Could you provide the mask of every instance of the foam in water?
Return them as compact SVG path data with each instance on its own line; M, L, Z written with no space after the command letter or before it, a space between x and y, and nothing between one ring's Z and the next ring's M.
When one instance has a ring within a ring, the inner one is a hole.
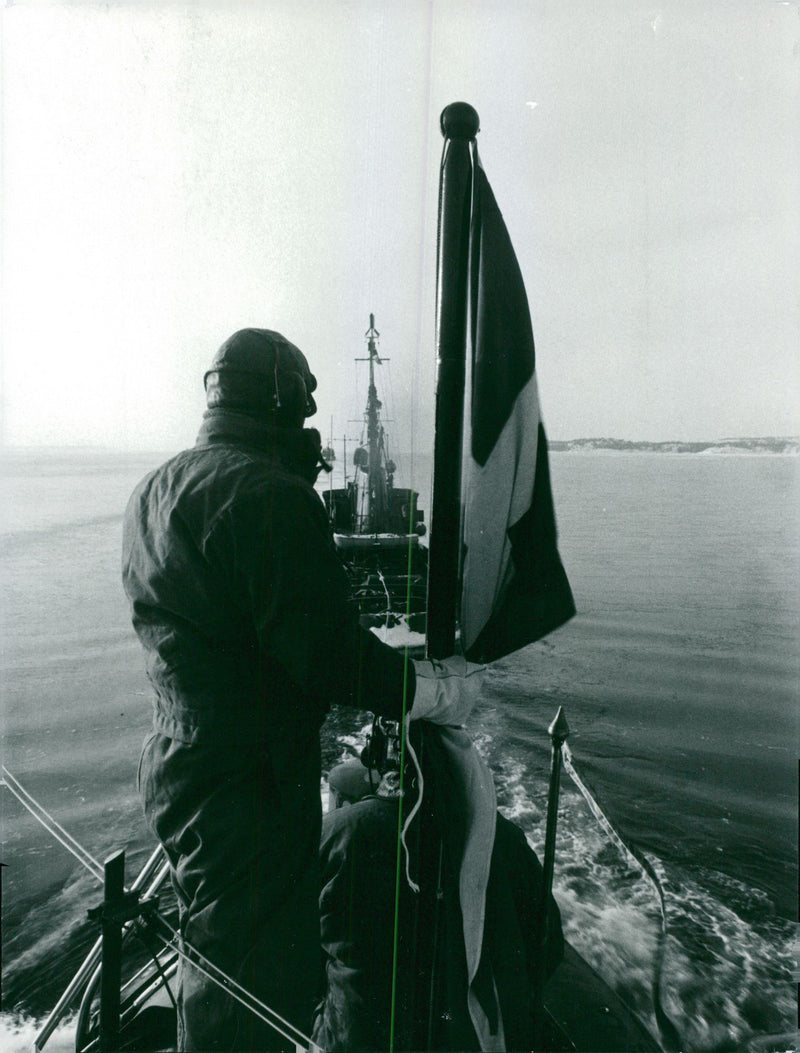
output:
M698 866L692 874L685 868L647 856L665 895L668 934L661 991L666 1014L676 1024L685 1051L782 1049L782 1033L793 1014L790 943L791 925L770 916L758 925L744 919L730 903L750 901L752 889L727 877L725 902L709 889L713 877ZM554 893L561 909L565 936L599 974L624 997L654 1034L658 1032L651 991L661 918L660 905L651 880L632 865L630 856L608 840L581 797L567 784L561 787ZM547 787L541 772L535 781L524 762L499 749L490 731L495 717L489 713L476 743L494 770L501 812L522 826L530 843L542 857ZM764 1032L772 1032L778 1045L772 1047Z
M42 1022L28 1017L19 1017L6 1013L0 1013L0 1048L6 1053L31 1053L34 1042L42 1026ZM60 1025L48 1040L45 1047L46 1053L73 1053L75 1046L75 1019L71 1018Z

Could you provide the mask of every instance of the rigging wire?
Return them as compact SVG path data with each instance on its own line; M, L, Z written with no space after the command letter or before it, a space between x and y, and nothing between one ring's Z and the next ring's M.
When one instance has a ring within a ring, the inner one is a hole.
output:
M246 1008L305 1053L311 1045L310 1038L239 984L188 943L179 934L159 912L155 911L153 917L152 933L161 943L164 948L177 954ZM156 921L169 935L159 932Z
M646 878L658 897L661 917L652 984L652 994L656 1021L666 1049L671 1053L682 1048L678 1031L664 1009L661 994L662 978L666 949L667 927L667 915L664 891L655 869L645 855L627 844L608 818L574 767L569 746L565 742L562 747L562 755L565 768L585 800L591 812L609 838L625 858Z
M31 796L3 765L0 769L3 777L0 781L0 785L4 785L17 799L63 847L67 849L101 884L104 880L104 867L85 849Z
M170 984L167 972L154 945L156 941L146 925L136 925L134 932L136 936L142 943L151 957L163 988L167 993L176 1015L179 1013L177 1001Z

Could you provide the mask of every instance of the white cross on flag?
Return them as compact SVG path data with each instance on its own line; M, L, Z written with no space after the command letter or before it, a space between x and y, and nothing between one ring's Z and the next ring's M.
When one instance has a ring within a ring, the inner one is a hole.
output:
M470 661L492 661L537 640L565 623L576 612L571 590L559 556L545 436L540 418L533 334L525 288L508 232L476 152L470 242L470 310L472 365L468 450L464 464L464 554L460 614L463 650Z

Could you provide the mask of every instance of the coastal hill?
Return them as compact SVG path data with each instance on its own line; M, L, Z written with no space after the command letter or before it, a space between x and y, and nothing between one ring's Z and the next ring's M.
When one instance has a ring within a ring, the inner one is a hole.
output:
M800 437L761 437L757 438L734 438L703 442L666 441L662 442L625 440L610 438L582 438L570 440L548 440L548 448L552 451L588 452L595 451L628 452L653 452L715 455L756 454L800 455Z

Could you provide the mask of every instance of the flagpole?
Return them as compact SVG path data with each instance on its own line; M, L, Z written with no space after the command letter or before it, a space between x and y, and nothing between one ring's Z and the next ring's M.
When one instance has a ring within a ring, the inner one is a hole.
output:
M437 373L434 452L429 545L426 650L428 658L445 658L455 653L459 579L461 499L461 462L467 334L469 239L472 204L472 144L479 128L478 113L466 103L453 103L443 110L439 123L445 140L440 171L437 247L436 333ZM440 989L442 917L441 887L444 846L431 809L430 789L426 803L413 831L413 853L418 865L420 892L414 899L409 921L414 947L397 987L405 989L405 1033L400 1036L399 1047L426 1050L435 1047L435 1031L440 1022L436 1004ZM412 730L420 764L424 767L424 741L418 726Z
M445 107L439 122L445 140L440 172L437 267L436 336L437 372L433 481L429 549L427 638L428 658L443 658L455 653L460 545L461 490L461 464L467 330L469 239L472 198L472 144L479 129L479 115L468 103L457 102Z

